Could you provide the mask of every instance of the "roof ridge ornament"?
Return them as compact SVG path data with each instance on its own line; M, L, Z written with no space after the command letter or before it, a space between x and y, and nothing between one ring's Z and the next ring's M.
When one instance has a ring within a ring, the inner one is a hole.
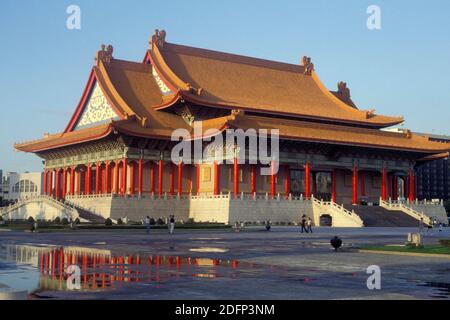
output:
M306 56L302 56L301 63L301 64L304 68L303 74L306 75L311 75L314 70L314 65L311 61L311 58Z
M411 139L412 137L412 133L410 129L405 129L405 135L407 139Z
M337 85L338 91L342 98L346 99L350 99L350 90L347 86L347 83L343 81L339 81Z
M100 49L97 53L95 59L97 67L98 66L101 60L104 63L109 64L113 58L112 53L113 55L113 50L114 50L112 45L108 45L106 48L105 44L101 44L101 48Z
M245 115L245 111L241 109L232 109L231 112L229 119L233 121L237 119L237 118L241 118Z
M365 115L366 119L368 119L374 116L376 111L373 107L372 109L368 110L365 111Z
M156 45L161 48L163 48L164 45L166 41L165 42L166 35L166 31L164 30L155 29L155 31L154 35L151 36L150 42L151 46L152 44Z

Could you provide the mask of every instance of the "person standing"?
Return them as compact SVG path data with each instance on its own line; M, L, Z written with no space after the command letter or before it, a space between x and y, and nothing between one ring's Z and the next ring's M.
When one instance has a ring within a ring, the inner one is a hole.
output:
M424 224L423 218L421 216L419 223L419 233L422 234L423 234Z
M174 215L171 215L169 219L169 234L173 234L174 233L175 221Z
M308 232L313 233L312 228L312 219L309 217L308 217L306 222L307 228L306 227L307 234Z
M149 234L150 232L150 218L148 215L144 220L144 224L146 227L146 233Z
M303 215L301 221L301 232L302 234L305 230L306 233L308 233L308 230L306 228L306 217L307 216Z

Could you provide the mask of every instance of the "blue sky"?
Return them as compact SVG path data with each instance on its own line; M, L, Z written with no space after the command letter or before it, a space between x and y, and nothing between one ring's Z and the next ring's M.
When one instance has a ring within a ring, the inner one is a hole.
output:
M405 126L416 131L450 134L450 0L420 1L372 1L357 0L335 1L328 0L310 1L219 1L207 0L179 1L65 0L27 1L1 0L0 5L0 169L7 171L42 170L41 160L36 156L13 152L13 143L40 138L46 132L56 133L63 130L73 112L85 85L95 54L101 43L114 44L114 57L141 62L148 45L148 39L156 28L167 30L167 41L217 50L298 64L302 55L311 56L319 75L328 88L335 89L339 80L346 81L351 90L352 97L362 109L376 108L378 114L403 115L407 120ZM371 31L366 28L367 8L371 3L381 7L382 30ZM66 29L67 7L73 3L81 8L81 30Z

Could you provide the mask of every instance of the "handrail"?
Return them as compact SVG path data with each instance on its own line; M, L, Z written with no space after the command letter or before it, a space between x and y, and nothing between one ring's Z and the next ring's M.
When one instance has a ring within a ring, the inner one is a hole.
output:
M323 207L331 207L340 212L347 215L359 224L364 225L362 219L353 211L351 211L347 209L342 205L340 205L332 201L324 202L326 201L315 199L317 198L313 198L313 203L318 206Z
M45 195L36 195L38 196L33 196L26 198L19 199L16 203L5 208L2 208L1 213L2 211L1 216L6 215L15 210L18 209L23 206L35 201L45 201L49 202L58 207L61 209L67 210L73 215L77 217L79 216L78 211L74 208L68 205L49 196Z
M432 223L432 219L428 216L423 213L425 212L420 212L416 210L409 206L405 205L405 203L401 201L394 201L396 202L389 201L389 202L382 199L380 199L380 206L389 210L398 210L403 212L418 220L423 219L424 224L431 225Z

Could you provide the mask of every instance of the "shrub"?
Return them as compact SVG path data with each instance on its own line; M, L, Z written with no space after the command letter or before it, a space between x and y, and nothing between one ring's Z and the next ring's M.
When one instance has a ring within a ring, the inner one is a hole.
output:
M187 223L192 224L194 223L194 219L193 218L189 218L187 222Z
M111 219L109 218L108 217L105 221L105 226L112 226L113 224Z
M30 223L34 223L35 221L35 219L31 216L29 217L28 217L27 221Z
M64 226L69 224L69 222L67 218L65 217L61 219L61 224L64 225Z
M53 222L57 224L60 224L61 222L61 221L60 217L56 217Z
M450 247L450 239L442 239L440 241L439 239L439 243L443 246L448 247Z
M3 221L3 218L0 214L0 221Z
M152 225L152 226L156 224L156 222L154 218L150 218L150 225Z

